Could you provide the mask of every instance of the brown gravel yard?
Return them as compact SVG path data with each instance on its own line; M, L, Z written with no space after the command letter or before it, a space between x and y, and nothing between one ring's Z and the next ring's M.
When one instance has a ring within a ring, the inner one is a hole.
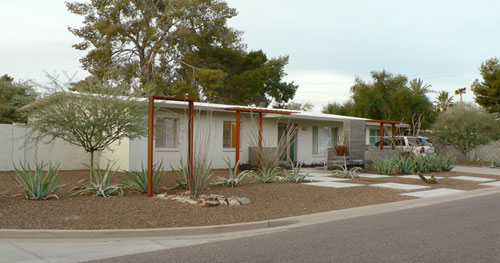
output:
M206 208L178 202L149 198L142 194L127 192L123 195L106 198L89 196L71 196L72 189L80 179L88 178L88 171L62 171L57 184L64 185L57 194L61 198L44 201L27 200L20 194L20 190L6 172L0 172L0 193L6 192L0 196L0 229L105 229L150 228L213 225L265 220L383 203L405 200L414 198L400 195L400 191L366 186L340 189L288 183L263 184L259 183L247 183L239 187L212 186L205 192L231 196L248 197L253 203L243 206ZM442 187L467 190L481 188L478 183L449 179L445 178L432 187L438 188ZM414 184L425 184L419 180L398 178L358 179L351 181L355 183L371 184L386 181ZM175 176L169 172L163 183L163 187L175 185ZM457 173L434 173L437 176L471 175ZM226 170L214 170L215 175L226 176ZM169 194L176 192L168 189ZM489 177L484 175L476 176Z

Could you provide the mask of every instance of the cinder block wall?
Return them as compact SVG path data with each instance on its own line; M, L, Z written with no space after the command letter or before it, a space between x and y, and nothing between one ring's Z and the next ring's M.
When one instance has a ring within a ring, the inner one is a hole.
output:
M478 159L485 162L489 162L493 159L497 159L500 158L500 141L496 141L484 146L480 146L473 150L474 151L469 152L467 156L468 160ZM443 145L435 144L436 152L440 154L444 154L450 156L454 156L460 161L464 161L464 156L451 146L447 146Z
M348 154L350 160L365 160L365 122L360 120L345 120L343 127L344 134L348 143Z
M393 150L389 147L384 147L384 150L380 150L380 148L375 146L368 146L368 148L364 151L365 153L365 160L366 164L371 164L373 159L388 159L392 157L393 156L398 156L399 154L398 150Z

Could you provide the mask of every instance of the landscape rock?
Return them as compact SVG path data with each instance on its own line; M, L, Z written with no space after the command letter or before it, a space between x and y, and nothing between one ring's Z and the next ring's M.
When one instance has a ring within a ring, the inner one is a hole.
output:
M245 197L236 197L236 198L239 202L240 204L245 205L250 204L251 202L249 198Z
M239 206L242 204L236 199L232 199L232 198L228 200L228 206Z

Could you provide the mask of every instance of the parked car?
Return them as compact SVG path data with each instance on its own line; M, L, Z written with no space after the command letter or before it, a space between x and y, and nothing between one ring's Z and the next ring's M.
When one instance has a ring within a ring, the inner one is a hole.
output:
M435 148L429 138L420 136L416 137L412 136L395 136L394 138L395 142L394 143L397 150L401 152L413 153L416 155L431 155L435 154ZM390 136L384 137L384 146L391 147L392 145L392 137ZM375 144L375 146L380 146L380 139Z

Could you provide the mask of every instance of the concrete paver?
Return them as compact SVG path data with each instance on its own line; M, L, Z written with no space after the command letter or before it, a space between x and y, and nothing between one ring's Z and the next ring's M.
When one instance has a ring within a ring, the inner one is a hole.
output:
M490 182L496 181L496 179L480 177L466 176L455 176L453 177L448 177L451 179L461 180L472 181L485 183Z
M420 179L421 178L417 176L419 175L400 175L402 176L396 176L399 178L416 179ZM436 176L435 178L439 180L439 179L443 179L445 177ZM423 176L428 179L431 177L429 176Z
M431 188L430 186L414 185L410 184L392 183L381 183L377 184L372 184L369 186L377 187L381 187L399 190L410 191L408 192L419 191L428 189L432 189Z
M414 192L401 194L401 195L417 197L423 198L430 197L434 197L443 196L465 192L464 190L460 190L444 188L440 188L436 189L428 190Z
M365 186L364 184L358 184L339 182L315 182L311 183L304 183L304 185L308 185L324 187L341 188L348 188L352 187Z
M373 174L359 173L361 174L358 174L359 177L364 178L386 178L391 177L387 175Z
M309 181L326 182L337 182L344 181L348 181L351 179L344 178L326 177L320 176L322 177L318 176L312 177L310 176L305 178L305 180Z
M499 187L500 187L500 181L493 181L495 182L481 183L480 185L484 186Z
M454 172L471 173L480 174L497 175L500 176L500 169L489 168L483 167L478 167L460 166L456 166L452 169L452 172Z

